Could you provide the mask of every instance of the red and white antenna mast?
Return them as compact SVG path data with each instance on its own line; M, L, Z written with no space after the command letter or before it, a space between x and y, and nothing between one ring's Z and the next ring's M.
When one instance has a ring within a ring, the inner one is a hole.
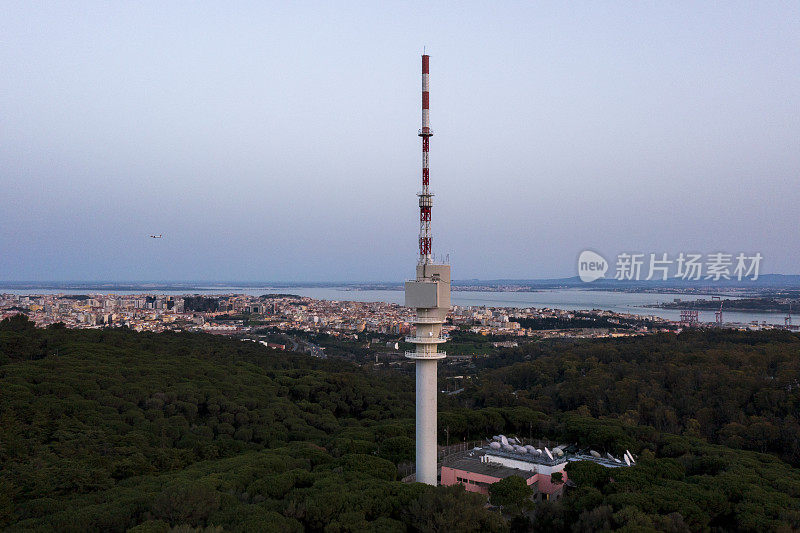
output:
M422 127L418 134L422 139L422 190L418 193L420 210L419 257L420 264L427 264L432 262L432 243L431 222L432 194L429 190L429 140L433 133L430 127L429 112L429 55L422 55Z

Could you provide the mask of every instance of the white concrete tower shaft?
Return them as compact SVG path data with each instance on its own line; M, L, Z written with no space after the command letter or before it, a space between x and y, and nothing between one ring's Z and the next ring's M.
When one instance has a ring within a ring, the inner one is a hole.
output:
M418 193L420 210L419 260L417 266L415 280L405 282L405 305L416 309L415 334L405 340L416 345L416 351L404 354L416 362L416 481L436 486L438 480L437 453L437 361L446 357L446 353L437 351L437 346L446 340L442 335L442 327L450 307L450 265L433 263L431 247L432 239L430 223L431 219L432 195L429 190L429 176L428 159L429 139L432 134L429 121L429 100L428 96L429 56L423 54L422 59L422 127L419 132L423 142L423 162L422 191Z

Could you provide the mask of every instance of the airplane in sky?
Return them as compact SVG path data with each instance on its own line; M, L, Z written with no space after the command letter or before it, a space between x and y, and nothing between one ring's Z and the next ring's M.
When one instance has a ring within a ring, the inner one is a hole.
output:
M157 234L159 235L150 235L151 238L159 239L162 238L162 234Z

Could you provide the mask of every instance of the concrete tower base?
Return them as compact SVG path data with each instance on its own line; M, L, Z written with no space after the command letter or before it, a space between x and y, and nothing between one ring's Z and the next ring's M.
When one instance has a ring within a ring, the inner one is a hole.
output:
M416 364L416 481L432 485L437 485L437 370L437 359L429 360L417 359Z

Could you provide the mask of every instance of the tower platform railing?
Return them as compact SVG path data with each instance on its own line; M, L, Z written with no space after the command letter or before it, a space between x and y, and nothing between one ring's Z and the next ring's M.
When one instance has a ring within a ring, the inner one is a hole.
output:
M449 337L427 337L407 336L404 341L408 343L419 344L438 344L447 342L449 339Z
M444 323L446 320L436 317L416 317L409 321L416 324L435 324Z
M427 352L405 351L405 357L411 359L428 359L433 360L442 359L447 356L447 352Z

